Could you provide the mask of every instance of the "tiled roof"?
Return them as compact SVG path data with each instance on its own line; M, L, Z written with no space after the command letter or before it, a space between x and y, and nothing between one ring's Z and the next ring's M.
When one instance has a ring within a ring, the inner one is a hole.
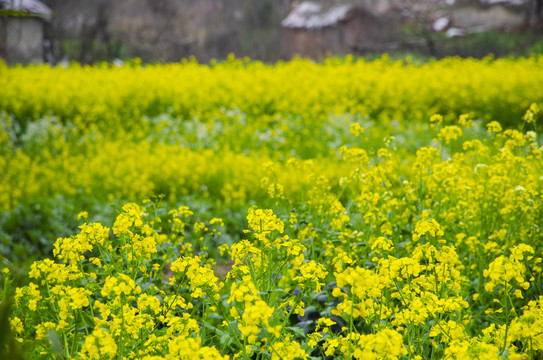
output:
M353 7L352 5L340 5L326 8L317 3L307 1L302 3L294 9L291 12L282 22L282 27L293 28L321 28L335 25L339 22L345 19L348 13Z
M52 10L41 2L36 0L0 0L0 9L8 10L21 11L30 14L40 16L46 18L50 18L54 12Z

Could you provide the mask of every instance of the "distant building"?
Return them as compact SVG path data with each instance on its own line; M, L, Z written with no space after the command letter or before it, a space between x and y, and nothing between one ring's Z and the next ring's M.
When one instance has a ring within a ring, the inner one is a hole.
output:
M535 9L530 8L531 0L457 0L450 1L450 5L433 24L434 31L442 31L447 30L447 34L451 36L464 35L471 33L497 30L502 31L507 31L524 28L530 25L531 17L538 16Z
M318 58L331 54L363 53L370 51L378 51L390 49L399 38L399 20L391 16L378 16L362 7L348 4L326 7L316 3L307 1L294 8L288 16L282 21L281 56L288 59L296 55Z
M40 63L44 61L45 53L45 36L44 38L45 24L52 18L52 10L37 0L0 0L0 57L4 59L7 63Z
M481 0L475 1L471 0L457 0L453 6L451 21L453 26L470 31L508 30L522 26L526 18L526 12L525 1L521 0Z

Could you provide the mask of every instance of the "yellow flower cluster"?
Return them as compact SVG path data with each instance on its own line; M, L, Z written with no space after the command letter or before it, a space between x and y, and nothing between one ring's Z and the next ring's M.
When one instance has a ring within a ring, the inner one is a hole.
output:
M507 287L513 288L517 287L518 292L514 293L519 297L523 297L520 293L519 287L527 291L530 285L529 282L525 280L527 269L524 260L523 253L533 254L534 250L531 246L523 244L511 248L512 255L508 258L502 255L497 258L490 264L488 269L484 271L484 276L490 278L490 281L485 285L485 289L490 292L494 291L495 288L502 285L507 293ZM527 256L527 260L532 259L532 256Z
M498 347L492 344L486 343L477 339L468 339L464 340L458 340L453 342L449 348L445 352L444 359L467 359L490 360L497 360L501 358Z
M510 330L512 338L511 340L519 340L523 342L525 347L527 347L532 355L538 350L543 350L543 296L540 296L538 300L532 300L522 309L524 310L522 315L512 321Z
M315 292L320 292L322 287L325 284L318 282L324 279L327 275L327 271L325 269L323 265L319 264L314 261L304 262L300 267L300 273L302 274L294 278L294 280L300 281L302 287L304 287L304 283L308 282L315 283Z
M415 227L415 233L413 236L413 241L418 241L422 235L428 234L434 237L440 237L444 235L444 233L441 229L439 224L433 219L424 220L418 221Z
M51 221L39 230L63 235L50 243L53 256L30 263L27 278L13 280L20 272L3 269L0 301L14 297L8 324L28 358L107 359L300 359L332 357L337 359L542 358L543 154L538 123L543 89L540 57L513 60L446 59L419 65L382 59L373 62L330 59L319 65L303 59L271 66L233 58L221 64L201 65L196 63L84 67L0 67L0 161L0 205L6 216L0 217L0 249L17 247L8 230L30 242L37 237L31 221ZM63 211L72 215L63 233L57 227ZM109 203L119 210L107 223ZM102 85L96 92L96 77ZM86 88L74 91L76 83Z
M283 222L279 219L273 213L270 209L266 210L251 208L250 207L247 219L249 226L255 233L257 238L262 242L266 243L267 239L272 232L276 231L280 234L282 234L284 230L284 226Z
M321 64L300 59L271 66L261 63L234 59L210 65L185 62L178 64L157 65L134 63L120 67L106 64L91 67L72 64L67 67L34 66L30 67L10 67L0 63L0 109L21 119L31 115L53 114L62 119L73 119L77 127L115 130L119 125L126 130L136 130L143 120L141 115L156 115L168 111L185 119L194 118L211 119L221 113L221 106L231 109L239 108L247 114L262 115L289 114L305 115L312 121L333 111L338 114L344 113L379 114L383 120L390 120L397 116L419 114L423 116L428 108L435 106L447 121L451 115L458 116L468 109L477 117L482 116L490 118L500 115L502 121L520 118L530 103L542 101L537 95L542 93L541 58L484 60L453 58L429 62L421 65L402 61L391 61L386 57L373 61L328 59Z
M171 265L171 271L175 273L184 273L189 280L192 291L191 296L194 298L198 298L203 296L207 293L215 294L219 289L218 284L218 280L214 273L211 269L201 266L201 258L197 257L181 258L174 261ZM214 296L218 297L216 294Z
M87 336L83 345L81 349L81 359L95 360L99 360L103 358L110 359L114 358L117 352L117 345L115 341L111 335L102 328L98 328L93 331L92 335Z
M261 63L232 60L210 66L187 62L181 64L109 66L84 67L74 64L67 68L42 66L12 68L0 64L0 167L4 175L0 181L0 209L11 209L40 198L90 196L101 201L142 199L152 194L164 194L172 199L197 192L206 197L221 198L227 203L245 202L250 199L266 197L268 192L281 199L289 199L304 193L313 181L305 169L334 181L346 175L345 166L327 158L354 136L359 142L342 148L345 158L365 167L374 154L367 144L392 135L408 145L427 132L424 127L407 125L426 121L436 110L443 114L430 117L433 124L448 124L435 137L445 144L454 144L472 120L498 120L507 125L519 122L528 105L530 115L523 121L533 126L542 102L536 94L542 93L541 58L498 60L449 59L418 65L382 59L370 62L329 60L322 64L300 60L268 66ZM324 157L293 169L280 164L264 190L259 184L264 174L261 165L268 160L286 160L293 164L320 157ZM498 122L491 122L490 130L498 132ZM460 114L459 126L451 125Z
M201 297L204 290L218 298L218 281L211 270L201 266L198 256L172 259L173 253L170 245L155 241L151 252L138 252L136 245L139 238L157 236L157 231L150 228L154 223L139 205L131 203L125 205L114 223L114 238L109 234L109 230L99 224L84 224L77 235L57 241L54 252L56 261L45 259L32 264L29 277L37 281L16 289L16 316L11 317L11 323L21 342L25 343L25 329L36 328L36 339L43 343L34 350L38 354L50 351L46 349L51 332L58 333L65 356L83 359L112 359L118 357L140 359L147 357L152 358L158 354L169 359L193 358L194 354L199 354L205 359L223 358L216 349L204 346L198 335L200 327L187 311L194 308L191 300ZM184 273L175 292L159 287L164 281L154 264L163 263L167 259L171 259L170 268L175 273ZM190 287L192 291L180 295L181 287ZM39 315L34 318L29 310ZM222 222L215 218L214 224ZM165 329L157 333L158 327Z

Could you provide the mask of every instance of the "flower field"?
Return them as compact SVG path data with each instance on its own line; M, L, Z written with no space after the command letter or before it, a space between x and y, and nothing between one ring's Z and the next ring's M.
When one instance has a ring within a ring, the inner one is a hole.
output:
M120 67L112 65L53 67L0 65L0 274L0 358L47 359L543 359L543 146L540 138L543 102L543 58L495 59L446 59L419 64L409 60L393 61L385 56L379 60L327 59L322 64L300 59L271 65L235 58L203 65L190 60L177 64L147 65L135 60Z

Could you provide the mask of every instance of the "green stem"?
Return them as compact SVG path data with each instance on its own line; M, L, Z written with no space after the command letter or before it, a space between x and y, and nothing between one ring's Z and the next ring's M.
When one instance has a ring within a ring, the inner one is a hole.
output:
M505 328L504 340L501 352L500 351L500 356L504 354L506 348L507 342L508 331L509 323L509 317L510 313L509 308L509 303L510 302L506 301L505 312L506 317ZM504 291L505 295L509 298L508 291L507 282L505 282L505 287Z
M122 321L121 323L120 341L120 346L119 355L121 356L121 360L123 358L124 350L124 327L125 322L124 315L124 310L122 298L122 293L120 296L121 319Z
M236 341L242 350L244 355L244 359L248 359L248 353L247 355L245 344L242 344L236 332L233 328L231 322L227 322L229 328L231 332L234 336L233 336ZM216 308L221 314L223 318L224 319L228 318L227 317L224 312L224 310L220 305L214 298L215 297L207 295L209 296L208 297L213 303L213 304Z
M77 342L78 335L78 331L77 326L79 321L78 320L77 313L74 313L74 333L75 333L72 340L71 352L70 352L73 356L75 353L75 349Z

